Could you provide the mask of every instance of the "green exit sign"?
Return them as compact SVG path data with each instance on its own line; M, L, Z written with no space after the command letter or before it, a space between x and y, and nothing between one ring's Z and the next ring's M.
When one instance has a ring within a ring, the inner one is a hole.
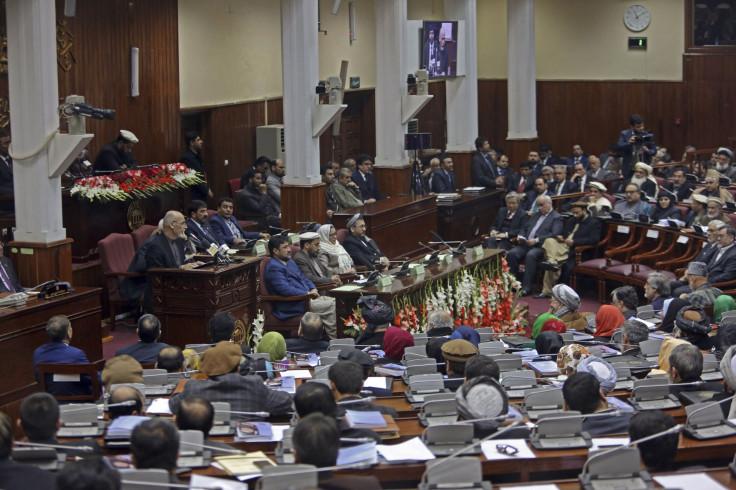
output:
M629 49L647 49L647 37L628 37L628 45Z

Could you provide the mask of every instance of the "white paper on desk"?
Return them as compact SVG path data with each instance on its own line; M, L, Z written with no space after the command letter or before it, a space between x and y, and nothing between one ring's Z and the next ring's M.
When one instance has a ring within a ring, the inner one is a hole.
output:
M80 374L53 374L52 378L54 382L79 382L80 380Z
M359 279L351 281L356 284L363 284L367 282L368 280L368 278L366 277Z
M657 325L653 322L647 320L643 320L639 318L635 317L634 317L631 319L637 320L643 323L651 330L655 328L656 326Z
M624 412L633 413L634 410L632 406L626 402L620 399L613 396L607 396L606 399L609 405L615 407Z
M654 476L653 479L662 486L668 488L700 488L712 490L713 489L726 489L728 488L704 473L695 473L689 474L685 473L685 474Z
M410 461L423 461L432 460L436 458L426 446L419 437L415 437L407 441L399 444L389 445L378 445L376 448L378 452L387 462Z
M487 460L520 459L534 459L536 457L527 443L526 439L493 439L481 443L481 448L483 453ZM519 452L514 455L509 455L499 452L496 448L496 444L503 444L515 447Z
M242 483L232 480L227 480L222 478L218 478L192 473L190 480L190 488L218 488L222 490L248 490L248 484Z
M503 486L500 487L500 490L507 490L505 489L512 490L559 490L558 486L554 484L534 484L530 485L526 485L509 487Z
M171 415L172 413L169 407L169 398L154 398L145 413L156 414Z
M280 377L292 377L296 379L311 379L312 376L309 370L303 369L298 369L294 370L280 371Z
M385 376L374 376L366 378L363 386L366 388L375 388L386 389L387 385L386 378Z
M602 437L600 438L592 438L592 446L589 450L589 452L593 452L601 449L605 449L609 448L622 446L629 443L630 439L627 437Z

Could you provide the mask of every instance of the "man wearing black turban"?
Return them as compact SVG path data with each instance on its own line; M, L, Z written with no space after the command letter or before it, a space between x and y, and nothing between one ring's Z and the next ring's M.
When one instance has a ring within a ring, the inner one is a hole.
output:
M383 339L385 332L395 317L394 313L391 307L378 300L376 296L364 296L358 299L357 304L361 306L361 313L367 324L366 328L362 334L356 339L356 345L383 345Z

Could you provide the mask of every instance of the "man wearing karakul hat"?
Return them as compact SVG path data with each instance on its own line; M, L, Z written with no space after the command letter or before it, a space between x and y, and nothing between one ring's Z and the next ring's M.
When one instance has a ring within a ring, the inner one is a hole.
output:
M700 194L707 197L715 197L720 199L725 202L733 202L733 197L728 190L720 186L719 179L722 175L715 170L711 169L706 172L704 187L693 190L693 195Z
M466 340L462 339L455 339L443 344L441 350L446 363L447 379L457 379L464 380L465 372L465 366L468 360L478 354L478 350L473 344ZM459 384L450 383L445 386L455 392Z
M133 169L139 167L132 153L133 146L140 140L131 132L126 130L120 130L119 134L116 140L109 143L102 147L95 159L93 166L96 173L108 173L114 171Z

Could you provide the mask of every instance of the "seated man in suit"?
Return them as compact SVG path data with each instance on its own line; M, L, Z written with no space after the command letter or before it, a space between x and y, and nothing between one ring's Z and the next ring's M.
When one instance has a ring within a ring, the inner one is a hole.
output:
M703 367L703 355L698 347L689 343L677 345L672 351L669 357L669 370L667 371L670 381L675 386L670 386L670 392L678 396L681 392L696 391L712 391L719 392L723 390L723 384L718 382L702 382L701 378ZM676 385L701 382L700 384L681 386Z
M158 354L155 366L156 369L163 369L168 373L178 373L184 371L184 356L182 350L176 346L168 346L161 349Z
M356 159L357 170L352 173L352 180L360 189L362 198L365 204L388 198L379 191L376 184L375 177L372 172L373 166L373 159L367 155L359 155Z
M56 477L51 473L31 465L21 464L15 462L10 458L13 447L13 437L14 431L10 418L4 413L0 411L0 488L7 490L23 490L31 488L46 488L51 489L56 488Z
M236 319L233 314L227 311L219 311L212 316L208 323L208 331L210 342L212 346L222 341L233 342L233 338L237 323L241 327L243 332L247 328L240 319ZM239 344L244 355L251 353L251 348L245 343Z
M299 338L297 339L286 339L286 345L287 351L296 353L307 354L316 354L328 350L329 346L329 342L321 340L324 330L322 319L314 313L310 312L306 312L300 321L300 325L297 333Z
M647 202L642 200L642 195L637 184L633 183L630 183L625 186L625 200L618 200L614 206L613 211L614 212L621 214L624 219L634 220L638 220L640 215L650 215L650 206Z
M520 163L519 173L514 173L507 181L507 192L515 191L520 196L520 200L524 201L525 194L533 189L534 185L534 179L531 174L531 168L532 164L528 160Z
M364 203L360 189L356 183L352 181L352 173L347 167L342 167L338 173L337 181L333 184L333 189L336 201L340 208L345 209L362 206Z
M218 202L218 213L212 216L209 223L219 244L226 244L231 247L245 246L248 240L256 240L260 238L270 238L269 233L247 232L243 230L238 221L233 215L234 206L232 198L228 197L223 197Z
M503 178L499 175L488 139L484 137L478 137L475 141L477 152L471 159L471 182L473 187L484 187L487 189L503 188Z
M637 356L641 355L641 350L638 344L649 339L649 331L647 326L642 322L632 318L624 322L621 327L622 335L622 354L628 356Z
M671 180L667 182L665 188L676 196L678 202L689 199L695 186L686 180L685 174L685 170L681 169L673 171Z
M573 146L571 156L566 159L566 165L571 167L578 163L582 163L586 169L588 166L588 160L589 156L585 153L580 144L576 143Z
M329 367L328 374L331 389L335 399L338 403L338 416L344 416L346 410L375 411L379 411L383 414L391 415L395 419L399 417L396 408L379 405L374 403L358 401L362 398L360 395L364 382L363 373L363 369L359 364L349 361L339 361Z
M537 177L534 181L534 186L533 190L527 192L526 196L523 202L523 208L527 213L530 216L538 211L537 202L537 198L541 196L549 196L547 181L542 177Z
M260 230L265 230L269 227L273 227L279 229L282 227L280 206L274 201L267 191L267 186L263 181L262 176L265 175L252 168L247 174L248 183L240 192L238 196L238 206L239 214L238 218L242 219L251 218L257 221Z
M292 440L295 463L313 465L319 468L331 467L336 465L341 442L341 436L346 434L340 430L334 417L317 412L313 412L300 419L293 433ZM380 483L375 476L347 476L333 477L332 473L324 471L317 474L319 488L330 490L349 489L378 490L382 488Z
M696 287L702 288L703 283L713 284L717 283L726 282L736 279L736 248L734 245L734 238L736 231L732 226L724 225L717 230L716 235L716 248L707 256L708 262L691 262L690 264L697 263L704 263L706 274L702 274L702 267L698 269L702 276L708 277L696 281ZM688 293L695 290L692 285L684 286L679 282L674 282L670 285L673 289L673 296L680 296L684 293ZM690 268L689 264L687 275L689 282ZM700 304L701 307L707 304Z
M0 242L0 293L11 293L24 291L24 288L20 284L12 264L11 260L3 255L4 251L4 246L1 240Z
M721 290L713 286L709 278L708 265L702 262L689 262L686 272L688 286L679 287L674 291L673 295L686 300L694 306L703 307L709 306L714 304L717 297L723 294Z
M455 179L455 175L453 169L453 162L451 156L444 154L440 157L441 165L441 169L434 174L432 178L432 184L431 191L437 193L455 193L457 188L457 184Z
M573 166L573 173L570 181L572 185L573 192L585 192L590 183L595 180L587 174L586 170L582 163L578 163Z
M168 345L157 341L161 335L161 324L158 318L151 314L145 314L139 318L136 332L139 338L137 343L120 348L116 352L114 356L129 355L141 363L151 363L156 362L160 350Z
M267 177L269 172L271 161L268 157L264 156L259 156L253 166L241 175L240 185L240 189L245 188L248 184L249 173L251 169L256 169L262 176L262 180Z
M263 382L261 377L249 371L246 375L241 370L242 351L238 345L223 341L205 351L201 356L200 371L207 375L208 379L192 379L188 380L182 392L172 395L169 401L169 407L172 413L177 413L181 400L194 396L202 397L211 402L229 402L231 410L237 412L244 412L265 411L272 415L282 415L291 411L292 397L288 393L269 389ZM235 414L234 418L243 419L249 417ZM247 367L247 363L243 363L244 372Z
M330 338L336 338L336 323L335 298L324 296L320 296L313 282L304 276L295 262L291 258L291 249L286 239L280 235L276 235L269 240L268 246L271 258L265 270L264 277L270 295L289 296L310 295L310 310L319 315L325 324L325 328ZM285 319L305 314L305 302L299 301L273 302L273 315L280 319Z
M169 483L181 483L176 474L177 461L179 450L179 433L173 423L159 418L153 418L136 426L131 433L130 444L131 459L137 469L163 469L169 473Z
M624 189L627 184L632 183L638 185L641 193L645 194L647 198L652 198L657 196L658 192L658 185L656 181L652 176L652 167L642 162L637 162L634 167L634 171L632 177L629 179L624 181Z
M181 401L177 413L174 414L174 422L180 431L187 430L197 430L203 433L204 440L204 444L216 448L221 448L225 451L233 451L235 448L222 442L209 439L209 434L214 424L214 419L215 411L211 402L201 397L187 397ZM218 453L217 449L212 452Z
M565 224L563 232L559 235L547 238L542 245L546 258L545 265L547 269L544 274L543 291L535 298L548 298L552 296L552 289L559 278L563 284L567 283L570 274L575 264L575 248L587 245L595 245L600 241L601 225L599 220L589 215L587 208L588 203L581 201L573 202L571 207L573 218L568 220ZM527 255L526 262L528 268L531 256Z
M38 379L37 364L42 363L72 363L77 364L90 363L84 351L70 345L73 334L72 326L68 318L62 315L57 315L50 318L46 325L46 332L50 342L35 349L33 356L33 363L36 379ZM91 395L91 382L88 375L82 375L79 381L69 382L53 381L53 375L46 374L46 391L53 395Z
M224 243L219 241L208 219L207 205L204 201L194 200L189 203L187 211L189 216L186 222L187 225L186 234L189 239L195 246L197 250L204 251L208 249L210 244L214 243L218 247Z
M320 236L314 232L307 232L299 234L300 240L300 250L294 255L293 259L302 273L306 277L316 285L322 285L333 284L338 286L342 283L338 274L331 274L328 270L318 258L320 247Z
M536 267L545 253L541 246L547 238L555 237L562 233L562 216L552 209L552 202L549 196L542 195L536 199L536 205L539 210L531 216L518 235L519 244L507 253L507 260L512 274L518 274L521 261L526 257L524 277L522 283L522 296L530 296L536 275Z
M388 267L389 261L381 252L374 241L366 236L366 227L365 222L361 216L356 214L346 223L349 233L344 241L343 246L353 260L356 266L364 266L371 270L375 270L377 265L381 267Z
M507 191L515 189L510 189L509 186L516 176L516 172L508 165L510 164L508 156L501 153L497 153L498 156L496 161L497 165L496 169L499 176L503 178L504 185L503 188ZM498 151L503 151L499 147Z
M591 154L588 158L589 169L587 173L591 180L599 181L600 180L608 180L618 178L618 174L601 168L601 163L599 158Z
M670 281L668 277L659 271L654 271L649 274L644 286L645 296L650 302L650 304L655 311L662 311L665 301L671 297Z
M583 430L593 435L621 433L627 433L631 413L620 413L616 410L609 407L606 397L601 388L601 384L597 377L588 372L576 372L569 376L565 381L562 388L563 396L564 410L575 410L584 415L593 414L600 414L600 416L583 419ZM605 416L606 412L610 412L610 416Z
M565 165L556 165L554 168L554 179L549 188L549 194L553 196L559 196L577 191L573 183L566 179L567 169ZM563 201L562 209L566 211L569 207L569 200L567 199Z
M499 248L507 250L512 249L511 239L515 238L526 223L528 216L524 211L519 209L520 201L519 195L516 192L512 191L506 194L505 199L506 206L499 209L495 220L490 230L488 239L486 239L485 248Z

